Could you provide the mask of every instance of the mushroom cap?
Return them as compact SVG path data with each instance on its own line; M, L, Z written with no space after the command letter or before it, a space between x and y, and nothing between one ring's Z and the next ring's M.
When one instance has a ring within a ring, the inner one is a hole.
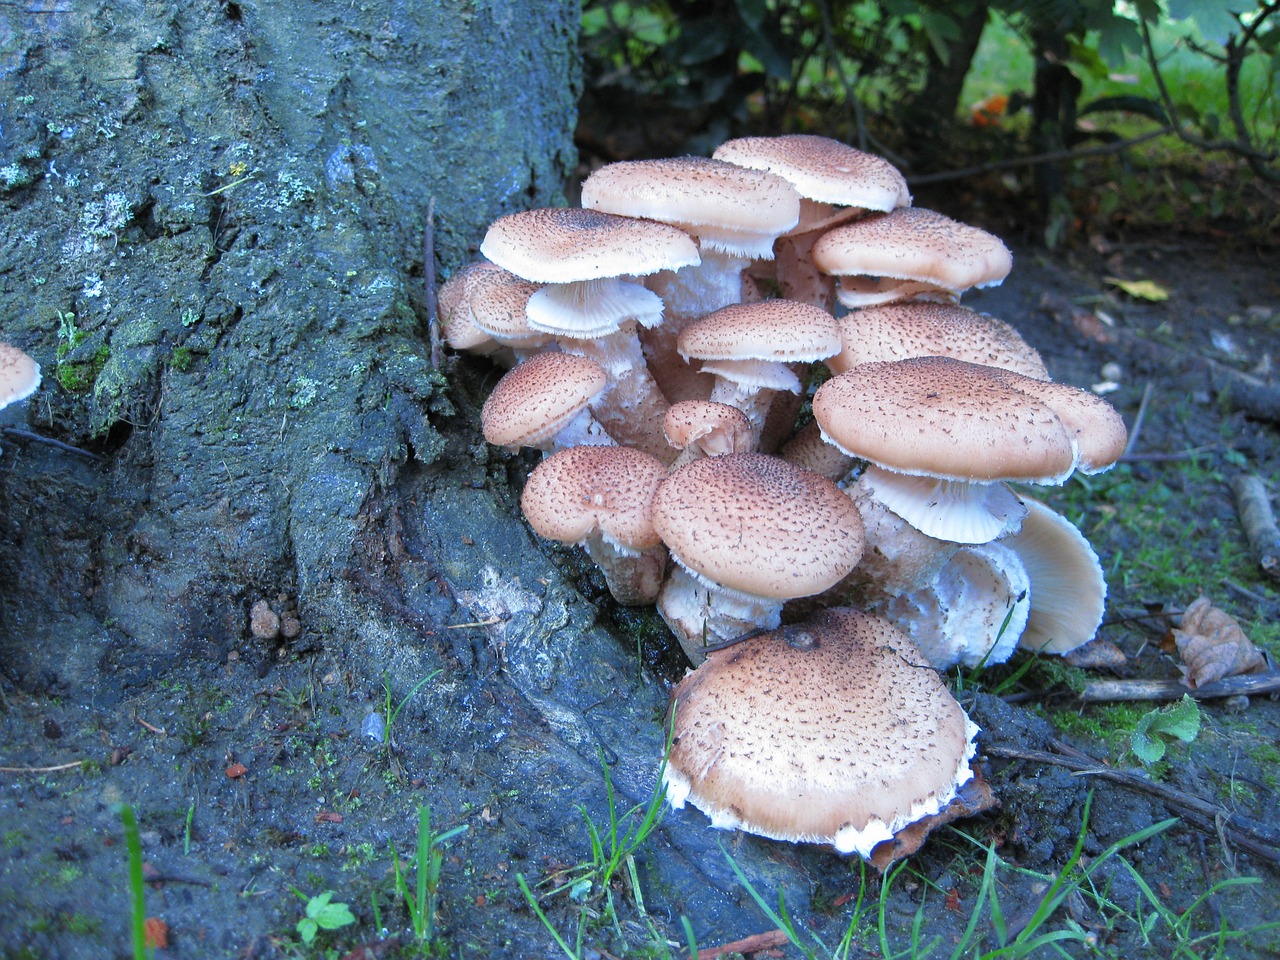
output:
M994 285L1003 281L1013 266L1009 250L1000 239L980 228L961 223L935 211L917 207L901 207L886 213L867 217L835 228L817 240L812 251L813 262L822 272L836 276L869 276L928 282L957 294L969 288Z
M714 151L713 158L749 168L766 170L790 182L803 198L836 205L857 207L868 210L887 211L910 203L910 193L904 177L892 164L880 157L854 148L832 138L801 134L770 137L746 137L726 141Z
M1077 449L1077 469L1083 474L1092 474L1109 470L1124 452L1128 438L1127 429L1121 416L1109 402L1088 391L1066 384L1045 380L1026 379L1008 371L997 371L997 375L1017 389L1037 399L1056 414L1066 427Z
M860 363L898 360L921 356L938 355L1008 369L1034 379L1049 380L1049 375L1038 352L1025 341L1012 326L991 316L957 304L912 301L868 307L850 311L838 320L843 347L840 353L825 362L833 373L839 374Z
M606 388L608 381L606 372L594 361L582 356L553 352L533 355L503 375L484 403L481 416L483 434L488 442L505 447L536 446L547 442Z
M873 847L909 823L940 811L970 776L976 728L913 644L883 619L849 609L831 608L803 624L785 627L713 652L673 690L673 739L663 778L671 804L678 809L687 800L706 813L717 828L737 828L782 841L831 843L840 851L869 856Z
M709 360L761 360L781 362L809 362L827 358L838 352L841 346L839 327L830 313L814 305L792 300L773 299L750 303L733 304L714 311L689 323L679 334L676 347L681 356Z
M0 343L0 409L29 397L38 388L41 381L40 367L33 358L20 349L5 343Z
M540 289L541 285L521 278L507 270L494 266L490 270L477 271L469 275L466 282L466 302L470 310L472 322L477 329L506 345L524 348L532 348L544 345L552 339L549 335L530 326L526 314L529 299Z
M1023 501L1029 511L1017 533L998 541L1018 554L1030 580L1030 612L1019 643L1020 648L1047 653L1065 654L1094 638L1104 616L1107 586L1099 559L1089 542L1071 522L1044 504L1028 498Z
M1020 480L1039 483L1061 483L1076 465L1076 448L1071 433L1053 409L1022 388L1042 382L1001 370L946 357L928 356L897 361L861 364L821 385L813 400L813 411L826 437L847 453L900 473L969 481Z
M694 444L706 455L722 455L730 453L749 452L753 442L749 420L744 412L730 405L713 401L685 400L673 404L665 414L663 427L666 438L673 447L683 450Z
M793 187L780 177L713 159L687 156L683 157L614 162L598 168L583 182L581 201L584 208L656 220L675 225L697 235L706 247L738 255L771 257L773 239L795 226L799 218L799 197Z
M490 225L480 249L486 258L528 281L559 284L627 275L640 276L697 264L701 260L692 238L669 224L581 208L542 208L505 215Z
M776 457L752 452L699 459L673 471L662 483L654 500L653 523L675 558L689 570L721 586L757 597L787 599L819 593L835 584L857 564L863 549L862 519L852 501L829 479Z
M662 543L650 519L650 505L659 483L668 474L664 463L638 449L615 446L578 446L559 451L544 459L530 474L521 495L521 509L533 529L544 538L577 545L598 534L612 545L636 552Z

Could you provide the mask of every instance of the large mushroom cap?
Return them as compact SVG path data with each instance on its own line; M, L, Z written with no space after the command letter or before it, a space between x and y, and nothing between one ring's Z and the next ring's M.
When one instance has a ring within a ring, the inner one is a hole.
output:
M904 177L892 164L878 156L861 151L831 138L802 134L771 137L746 137L726 141L714 151L713 158L749 168L769 171L791 182L801 197L824 203L885 212L910 203L910 194Z
M598 533L608 543L629 551L657 546L661 541L650 519L652 497L668 470L659 460L637 449L613 446L578 446L554 453L535 468L528 478L521 497L522 512L535 531L546 538L575 545Z
M4 343L0 343L0 409L26 398L36 391L41 381L40 367L33 358L18 348Z
M1069 431L1053 410L1020 387L1041 382L985 366L943 357L929 356L898 361L861 364L823 384L813 399L814 414L827 437L844 451L899 473L969 481L1022 480L1041 483L1062 482L1076 464L1076 448Z
M490 260L528 281L559 284L628 275L640 276L697 264L700 260L695 244L685 233L667 224L582 208L541 208L502 216L489 227L480 250Z
M698 459L672 472L661 485L654 499L653 522L663 540L681 565L719 585L757 597L785 599L817 594L835 584L855 566L863 550L863 524L854 503L832 482L804 468L765 454L745 453Z
M615 162L599 168L583 182L581 204L586 208L639 217L645 217L673 224L693 233L709 248L745 256L771 257L774 238L795 226L799 218L799 196L788 182L771 174L712 159L688 156L684 157Z
M955 296L970 288L1000 284L1012 268L1012 256L1002 241L986 231L954 220L938 212L916 207L900 207L890 212L868 217L840 226L823 235L814 245L812 256L819 269L832 276L887 278L931 284ZM841 300L850 306L862 305L845 299ZM841 289L853 289L846 282Z
M969 765L977 729L910 641L882 619L848 609L831 608L803 625L788 626L714 652L673 691L673 740L664 776L668 799L679 809L687 800L707 814L715 827L741 829L775 839L833 844L839 851L869 856L873 847L906 825L943 808L972 773Z
M851 311L839 320L843 350L826 362L833 373L839 374L860 363L900 360L920 356L938 355L1008 369L1034 379L1048 380L1049 376L1041 357L1010 325L989 315L956 304L913 301L868 307Z
M830 313L810 304L784 299L771 299L757 302L728 305L691 322L680 332L677 351L683 356L709 360L762 360L783 362L820 360L832 356L841 346L839 327Z
M595 362L585 357L564 353L553 352L538 354L520 363L501 378L483 405L481 417L483 434L488 442L504 447L537 446L546 443L606 388L608 381L605 371Z

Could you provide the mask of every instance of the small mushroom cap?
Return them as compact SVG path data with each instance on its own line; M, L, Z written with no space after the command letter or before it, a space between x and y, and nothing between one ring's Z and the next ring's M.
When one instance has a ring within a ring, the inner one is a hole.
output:
M704 245L714 249L745 256L771 257L773 239L795 226L799 218L799 196L791 185L773 174L707 158L683 157L615 162L596 169L583 183L581 200L584 208L657 220L680 227L698 236Z
M35 360L19 348L0 342L0 409L29 397L38 388L41 381L40 367Z
M956 304L916 301L875 306L850 311L838 321L841 333L842 351L825 362L833 373L839 374L860 363L900 360L919 356L938 355L1008 369L1034 379L1049 380L1049 375L1039 354L1009 324L983 313Z
M1003 370L999 375L1017 389L1037 399L1056 414L1066 427L1077 449L1077 469L1083 474L1094 474L1110 469L1124 452L1128 438L1127 429L1121 416L1109 402L1085 390L1066 384L1045 380L1029 380Z
M782 362L809 362L827 358L838 352L841 346L839 327L830 313L816 306L793 300L774 299L750 303L731 304L690 322L679 334L676 347L681 356L709 360L762 360Z
M545 345L551 340L550 335L529 326L526 313L529 299L542 288L540 284L525 280L506 270L495 266L491 269L477 272L468 277L466 287L467 305L470 309L472 322L477 329L506 345L521 348L533 348Z
M857 564L863 549L862 519L852 501L831 480L779 458L763 454L743 453L699 459L673 471L662 483L654 500L653 523L675 558L690 571L722 586L754 596L781 600L817 594L835 584Z
M956 221L938 212L916 207L900 207L888 213L871 216L838 227L823 235L813 246L813 261L822 272L836 276L867 276L929 282L957 294L969 288L1000 284L1012 268L1012 256L1000 239L982 229Z
M1095 551L1078 529L1067 519L1038 501L1027 498L1024 502L1029 511L1017 533L998 541L1018 554L1030 579L1030 613L1019 643L1020 648L1047 653L1064 654L1086 643L1096 635L1104 614L1107 589L1104 573Z
M687 400L674 403L664 416L664 435L673 447L682 450L696 444L703 453L713 456L731 453L749 452L752 441L750 423L745 413L730 405L713 401Z
M834 139L811 135L785 135L774 137L747 137L727 141L714 151L713 158L741 166L769 171L790 182L803 198L836 205L858 207L866 210L887 211L910 204L910 194L904 177L892 164L878 156L858 150Z
M641 276L700 263L697 247L688 235L668 224L581 208L541 208L502 216L489 227L480 250L490 260L528 281L559 284L627 275Z
M944 357L933 356L859 365L821 385L814 398L813 411L826 437L847 453L900 473L969 481L1021 480L1038 483L1060 483L1068 476L1076 464L1076 446L1068 429L1053 410L1021 387L1042 382L993 368Z
M606 372L594 361L582 356L553 352L537 354L520 363L501 378L483 405L481 417L483 434L488 442L504 447L537 446L547 442L606 388L608 381Z
M883 619L849 609L831 608L804 624L785 627L714 652L673 690L673 740L663 778L671 804L679 809L687 800L707 814L717 828L737 828L779 840L833 844L839 851L869 856L873 847L909 823L940 811L970 777L977 729L910 641Z
M660 545L661 541L650 519L650 508L655 491L667 472L665 465L652 456L634 448L611 446L580 446L558 451L541 462L529 476L521 496L521 509L533 529L545 538L576 545L597 534L610 544L633 552Z

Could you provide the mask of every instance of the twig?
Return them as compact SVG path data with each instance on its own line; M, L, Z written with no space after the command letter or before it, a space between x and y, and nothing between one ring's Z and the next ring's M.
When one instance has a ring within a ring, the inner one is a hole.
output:
M776 929L764 933L752 935L724 945L698 950L697 960L714 960L727 954L740 954L745 955L785 945L790 941L786 932L780 929Z
M430 358L433 369L440 370L443 360L443 355L437 299L434 242L434 213L435 197L429 197L424 234L424 306L427 313L430 354Z
M1274 578L1280 578L1280 533L1270 503L1268 492L1261 478L1254 474L1239 474L1231 478L1230 485L1235 498L1240 521L1250 546L1259 565L1265 573Z
M1255 695L1280 690L1280 670L1261 673L1244 674L1227 677L1195 688L1188 688L1179 680L1109 680L1089 683L1079 695L1083 702L1101 702L1180 699L1185 693L1196 699L1214 699L1245 695Z
M102 460L101 456L90 451L20 428L7 426L2 428L3 433L7 436L47 445L63 451L94 460Z
M1172 127L1162 127L1139 136L1099 146L1075 150L1054 151L987 163L970 167L906 178L910 187L915 187L920 185L957 179L1008 169L1067 161L1122 152L1128 148L1176 132Z
M1121 458L1132 457L1136 448L1136 444L1143 425L1154 386L1152 381L1147 381L1144 388L1139 407L1132 426L1129 432L1129 436Z
M87 761L82 760L69 763L51 766L35 767L0 767L0 772L7 773L41 773L58 772L83 766Z
M1200 826L1217 825L1228 839L1254 854L1274 864L1280 864L1280 830L1233 813L1222 806L1149 779L1140 773L1104 766L1093 760L1083 761L1042 751L1024 751L992 744L985 747L985 753L991 755L1061 766L1083 776L1093 776L1108 780L1134 791L1153 796Z

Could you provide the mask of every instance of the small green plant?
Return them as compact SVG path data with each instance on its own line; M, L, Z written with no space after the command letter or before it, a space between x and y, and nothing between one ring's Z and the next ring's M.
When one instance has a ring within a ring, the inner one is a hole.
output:
M415 886L411 891L397 852L392 848L396 896L403 901L409 916L415 940L424 946L436 938L438 894L444 855L441 844L466 832L469 825L463 824L437 835L432 832L429 805L419 806L419 818L416 855L414 860Z
M305 902L305 915L296 923L296 929L304 944L312 944L320 930L336 930L354 923L356 919L346 903L332 901L335 891L329 890L310 897L293 887L295 894Z
M580 803L579 808L588 832L591 857L573 868L553 874L544 883L554 884L543 899L565 892L571 901L581 904L603 895L604 913L620 936L621 931L613 895L613 878L625 867L625 877L639 913L644 917L645 911L635 864L635 855L659 824L666 809L663 780L670 743L669 738L653 791L647 800L620 814L608 764L602 751L598 751L606 789L606 803L609 821L603 832ZM531 908L568 956L575 959L580 953L585 924L579 922L576 949L572 949L551 923L522 875L517 875L517 881Z
M1129 750L1144 764L1150 765L1157 762L1164 756L1167 746L1175 740L1190 744L1197 737L1200 727L1200 714L1197 702L1185 693L1181 701L1148 712L1140 718L1132 733Z
M124 829L128 862L129 883L131 902L131 929L132 949L134 960L147 960L151 955L146 940L145 924L146 920L145 903L145 888L140 833L133 807L127 804L121 804L119 811Z

